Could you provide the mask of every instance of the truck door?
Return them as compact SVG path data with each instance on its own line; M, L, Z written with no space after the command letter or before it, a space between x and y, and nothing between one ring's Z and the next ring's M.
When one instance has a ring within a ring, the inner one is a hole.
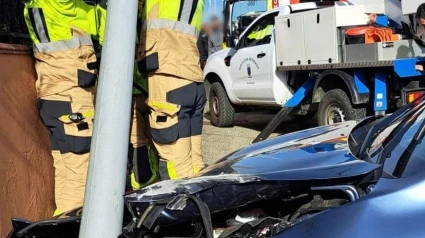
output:
M252 24L239 41L237 51L232 57L230 61L233 89L237 98L242 101L270 101L274 100L271 88L272 82L272 75L274 71L272 64L274 48L274 42L272 42L273 36L274 19L278 14L278 12L272 12L272 13L265 15Z

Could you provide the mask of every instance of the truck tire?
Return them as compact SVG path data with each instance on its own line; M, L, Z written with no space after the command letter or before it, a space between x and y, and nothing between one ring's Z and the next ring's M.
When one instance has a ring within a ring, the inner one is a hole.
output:
M317 119L319 126L328 125L344 121L360 119L367 115L367 111L365 107L357 108L353 107L350 99L347 95L346 92L341 89L334 89L325 93L325 94L320 103L318 108Z
M226 92L224 88L220 82L214 82L211 86L209 97L209 106L211 119L210 120L212 125L219 127L227 127L232 126L235 114L235 110L233 106L229 100Z

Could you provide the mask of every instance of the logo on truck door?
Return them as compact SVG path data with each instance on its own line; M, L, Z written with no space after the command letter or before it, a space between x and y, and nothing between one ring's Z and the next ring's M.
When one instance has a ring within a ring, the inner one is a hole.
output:
M247 58L245 58L241 63L239 67L239 70L241 70L246 62L246 68L248 77L251 78L252 76L252 70L251 63L252 63L258 71L259 67L257 63L253 58L249 57Z

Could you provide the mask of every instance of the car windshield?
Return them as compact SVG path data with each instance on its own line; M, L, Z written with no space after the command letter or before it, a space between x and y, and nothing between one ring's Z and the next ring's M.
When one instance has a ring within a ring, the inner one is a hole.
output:
M384 170L386 174L396 178L409 176L425 169L425 143L423 140L425 133L425 102L421 101L415 106L413 111L400 119L395 121L390 125L385 125L386 129L377 135L372 145L369 150L370 155L375 153L376 156L371 156L373 162L378 163L380 159L384 158Z

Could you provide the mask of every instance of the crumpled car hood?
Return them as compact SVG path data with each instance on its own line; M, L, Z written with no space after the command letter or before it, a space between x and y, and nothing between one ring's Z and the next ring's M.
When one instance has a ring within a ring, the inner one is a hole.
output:
M293 133L248 146L234 153L202 171L198 176L206 176L225 174L248 174L257 176L264 180L301 180L324 179L350 177L366 173L377 168L377 165L358 160L349 153L347 142L347 137L351 130L357 123L356 121L349 121L340 124L325 126Z
M343 123L306 130L289 134L251 145L233 153L215 164L208 167L195 176L188 179L163 181L147 187L126 196L126 202L149 202L172 198L179 194L193 194L219 185L248 183L258 181L276 181L337 179L357 176L369 173L380 166L359 160L353 157L348 151L346 140L350 131L357 124L356 120Z

